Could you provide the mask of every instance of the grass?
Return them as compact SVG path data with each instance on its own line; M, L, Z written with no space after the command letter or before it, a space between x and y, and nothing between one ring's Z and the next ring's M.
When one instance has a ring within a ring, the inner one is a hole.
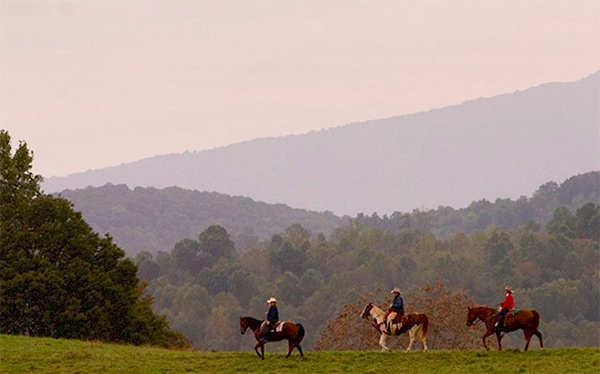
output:
M301 359L295 350L291 358L285 359L282 353L267 353L265 361L261 361L253 352L208 352L167 350L149 347L141 347L70 340L0 335L0 373L226 373L438 373L600 373L600 348L581 348L536 350L527 352L511 349L500 352L479 350L463 351L432 351L425 353L417 351L406 354L402 352L354 351L308 352Z

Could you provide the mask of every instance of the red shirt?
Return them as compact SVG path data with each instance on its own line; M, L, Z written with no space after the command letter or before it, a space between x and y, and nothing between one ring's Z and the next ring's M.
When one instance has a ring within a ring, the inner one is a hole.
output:
M502 309L500 310L507 310L505 309L511 310L509 309L514 309L514 300L512 294L513 293L508 292L506 295L504 302L502 304Z

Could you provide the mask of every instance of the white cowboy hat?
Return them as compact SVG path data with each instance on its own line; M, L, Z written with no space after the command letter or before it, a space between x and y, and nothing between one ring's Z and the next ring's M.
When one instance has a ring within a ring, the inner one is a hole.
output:
M400 289L397 287L396 287L390 292L392 293L396 293L394 292L401 293Z
M277 303L277 300L274 298L272 297L268 299L267 302L268 304L269 302L269 304L273 302Z
M511 292L512 294L513 290L512 287L508 285L505 287L505 291Z

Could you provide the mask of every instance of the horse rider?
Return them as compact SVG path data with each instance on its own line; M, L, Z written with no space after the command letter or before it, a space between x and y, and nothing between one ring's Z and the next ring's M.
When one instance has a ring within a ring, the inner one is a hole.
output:
M514 309L513 291L511 287L507 285L505 288L506 295L505 296L505 300L498 305L502 306L498 315L498 320L495 325L496 329L496 332L501 332L503 328L506 315L508 312Z
M404 316L404 312L403 301L402 297L400 296L401 292L399 288L397 286L390 292L395 295L393 301L388 310L386 320L386 324L387 332L391 334L391 329L393 322L397 315Z
M277 300L272 297L267 300L267 302L269 305L269 311L268 309L266 320L262 323L260 328L259 335L262 337L261 340L265 344L268 340L268 335L269 329L277 323L279 319L278 311L277 306Z

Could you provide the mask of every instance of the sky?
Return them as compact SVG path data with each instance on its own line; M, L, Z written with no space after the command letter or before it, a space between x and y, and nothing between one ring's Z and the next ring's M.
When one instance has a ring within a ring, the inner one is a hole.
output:
M8 130L14 141L24 140L34 152L34 171L47 178L122 164L157 155L210 149L261 137L297 134L356 122L418 112L525 89L547 82L575 81L600 69L600 0L445 0L393 1L359 0L314 1L196 0L107 0L52 1L2 0L0 4L0 128Z

